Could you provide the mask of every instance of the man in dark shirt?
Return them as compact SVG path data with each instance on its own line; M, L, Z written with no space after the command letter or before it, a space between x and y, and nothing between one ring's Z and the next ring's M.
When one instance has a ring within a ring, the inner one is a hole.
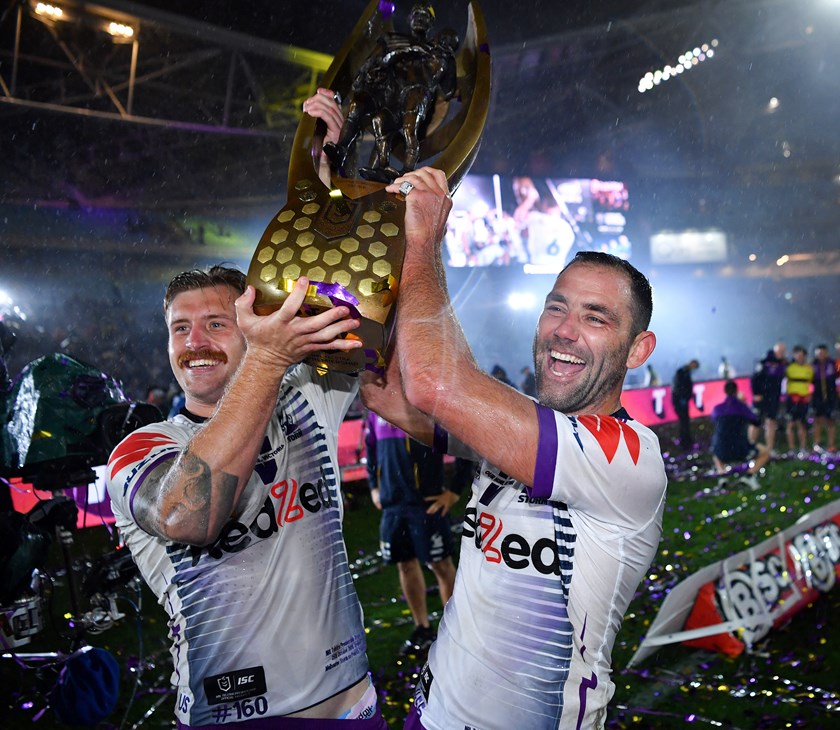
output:
M812 363L814 378L813 382L814 386L810 405L814 419L814 428L813 432L814 450L818 452L826 451L835 452L835 423L833 419L833 411L837 408L838 400L836 387L837 369L835 362L829 356L827 344L820 344L815 349L815 358ZM824 446L820 445L820 434L825 435Z
M453 547L448 511L459 499L460 493L444 488L443 455L412 439L404 432L370 411L366 421L367 472L372 501L382 513L380 525L380 547L384 562L397 565L400 583L415 624L414 631L401 648L402 654L427 650L437 634L430 624L426 596L426 584L421 563L428 565L436 577L442 605L446 604L454 589L455 569L452 557ZM460 489L463 481L452 486Z
M752 378L753 403L764 426L765 436L765 442L772 456L778 427L778 416L781 398L782 383L785 377L786 368L788 364L786 357L786 346L784 342L778 341L762 360Z
M692 371L699 367L699 363L696 359L692 360L678 369L674 376L671 393L672 403L679 420L679 443L683 451L693 451L693 441L690 422L689 405L693 396L693 388Z
M751 442L748 437L748 429L750 425L758 425L760 421L756 413L738 397L737 384L732 380L725 382L724 391L726 396L725 400L713 409L711 416L714 427L712 442L713 459L719 475L729 472L733 463L749 461L748 476L740 480L754 490L758 488L756 476L770 458L769 450L766 445Z
M492 369L490 374L495 378L501 382L509 386L514 388L516 387L513 383L509 378L506 371L501 365L495 364Z

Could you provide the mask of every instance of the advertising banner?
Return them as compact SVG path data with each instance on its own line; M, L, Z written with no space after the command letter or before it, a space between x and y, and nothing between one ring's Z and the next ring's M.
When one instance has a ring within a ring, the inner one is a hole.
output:
M627 666L633 666L653 654L660 645L680 643L736 656L753 645L818 597L833 588L840 574L840 499L800 517L795 524L750 548L701 569L671 589L644 639Z

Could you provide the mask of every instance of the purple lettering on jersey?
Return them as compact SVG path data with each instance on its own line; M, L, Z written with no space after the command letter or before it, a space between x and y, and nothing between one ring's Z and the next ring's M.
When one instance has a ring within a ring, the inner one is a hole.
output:
M171 626L170 632L173 639L173 644L176 654L174 664L174 673L177 678L176 684L180 684L181 678L181 673L180 669L181 665L181 651L182 643L181 639L182 635L182 628L181 624L177 622L173 622ZM170 616L174 615L175 609L170 596L168 594L166 598L167 606L167 610Z
M554 411L542 405L535 403L537 411L539 428L539 437L533 484L529 491L530 495L534 497L548 498L552 494L558 449L558 439Z
M488 486L479 499L479 503L486 506L490 505L497 495L502 491L503 487L498 484L492 484Z
M255 466L254 470L260 477L264 484L269 484L275 480L277 469L277 464L274 457L261 463L259 461ZM272 447L270 441L266 434L260 451L260 455L271 453Z

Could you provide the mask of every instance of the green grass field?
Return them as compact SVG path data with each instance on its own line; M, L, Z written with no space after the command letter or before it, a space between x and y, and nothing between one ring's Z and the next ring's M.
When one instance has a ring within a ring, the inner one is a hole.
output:
M716 479L706 476L711 460L704 456L691 459L669 459L670 480L661 547L647 577L631 605L614 650L614 678L617 688L610 710L608 728L682 728L686 725L749 730L787 728L840 728L840 633L837 628L840 591L826 593L781 628L772 631L754 650L735 659L679 645L664 647L632 671L625 668L656 613L664 593L695 570L753 545L795 522L800 515L840 498L839 461L778 461L770 464L757 492L716 489ZM385 716L392 728L401 728L422 657L397 658L398 649L413 627L400 591L395 567L383 566L377 555L378 512L371 505L364 483L349 488L345 533L357 589L365 609L369 656ZM172 727L172 695L167 693L169 665L165 615L148 592L123 589L118 605L127 616L110 628L86 638L92 645L106 648L118 658L122 668L122 692L117 710L100 727ZM0 662L4 708L2 726L9 729L63 727L49 709L33 724L34 718L46 707L45 692L54 682L55 674L31 661L25 669L7 658ZM66 576L57 575L50 624L20 651L67 651L70 645L64 613L69 609ZM110 550L113 539L104 528L93 528L76 535L71 555L82 566ZM61 573L61 553L55 545L49 571ZM438 616L441 602L430 587L429 608ZM708 428L701 423L698 427L701 442ZM662 433L663 447L669 444L669 433ZM433 575L427 571L428 586L434 586Z

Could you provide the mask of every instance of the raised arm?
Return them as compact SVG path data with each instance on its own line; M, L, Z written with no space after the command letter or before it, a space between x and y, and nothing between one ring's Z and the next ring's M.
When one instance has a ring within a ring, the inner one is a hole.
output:
M237 323L247 342L247 351L216 409L203 428L197 432L174 462L168 462L142 483L133 503L135 517L139 525L149 533L181 543L200 545L212 543L230 517L235 514L240 497L251 476L271 416L276 405L280 385L288 367L317 350L330 349L350 350L361 345L358 340L343 339L342 335L358 326L358 320L349 319L347 307L337 307L312 317L302 317L297 314L306 293L308 281L301 277L280 309L268 316L258 316L253 313L254 291L250 286L236 302Z
M399 363L405 395L410 404L430 416L447 431L511 476L526 484L533 484L539 432L536 407L533 401L483 372L475 361L451 305L447 289L441 251L447 217L451 207L446 180L442 172L426 167L398 178L387 190L398 193L400 183L406 180L415 185L406 198L406 248L398 303L397 334L399 345Z
M335 91L319 87L314 95L303 102L303 111L313 117L324 121L327 128L323 142L337 142L339 138L344 119Z
M416 440L429 446L433 446L434 436L434 422L432 418L415 407L408 400L404 392L400 371L398 338L395 332L395 343L387 357L387 367L382 375L364 371L360 376L360 391L363 402L367 408L404 431Z
M324 88L318 88L315 94L304 101L303 111L311 116L324 122L327 129L322 144L330 142L337 143L339 139L344 119L336 94L331 90ZM329 160L325 154L321 153L318 168L318 176L325 185L329 186L331 173Z

